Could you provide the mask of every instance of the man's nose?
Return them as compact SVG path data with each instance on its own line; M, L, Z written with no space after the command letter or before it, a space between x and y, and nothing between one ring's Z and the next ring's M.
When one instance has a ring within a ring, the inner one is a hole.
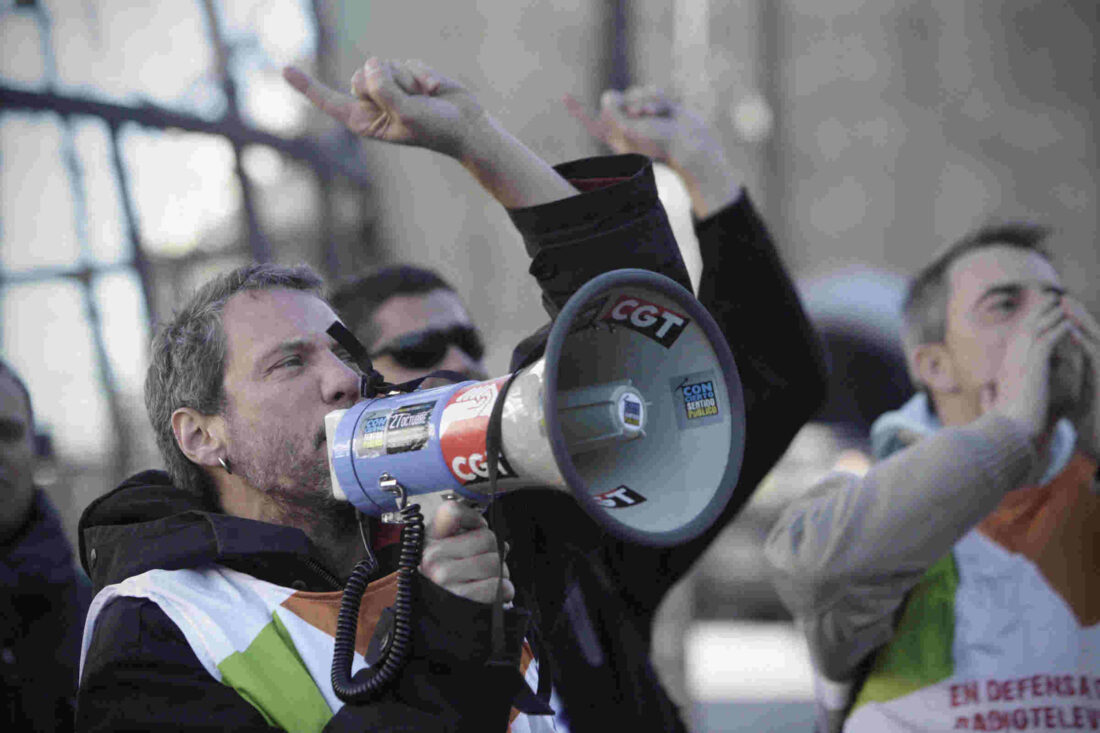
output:
M322 384L323 396L326 403L338 405L350 405L358 401L360 393L360 375L334 354L330 354L326 364Z

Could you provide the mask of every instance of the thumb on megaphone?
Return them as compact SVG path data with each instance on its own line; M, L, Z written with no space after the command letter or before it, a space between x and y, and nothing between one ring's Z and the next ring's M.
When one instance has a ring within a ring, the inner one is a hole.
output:
M429 539L442 539L467 532L471 530L488 527L487 521L478 510L460 501L446 500L441 503L428 522L427 534Z

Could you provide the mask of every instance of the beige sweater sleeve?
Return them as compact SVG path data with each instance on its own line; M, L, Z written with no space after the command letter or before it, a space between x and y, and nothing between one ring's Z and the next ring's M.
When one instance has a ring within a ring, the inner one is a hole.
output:
M1028 438L1008 419L988 415L966 426L942 429L875 465L864 477L836 473L827 477L787 507L766 540L765 555L775 571L774 581L780 596L804 629L815 665L830 680L850 679L860 661L891 637L895 611L925 571L999 504L1005 493L1026 483L1037 466L1037 455Z

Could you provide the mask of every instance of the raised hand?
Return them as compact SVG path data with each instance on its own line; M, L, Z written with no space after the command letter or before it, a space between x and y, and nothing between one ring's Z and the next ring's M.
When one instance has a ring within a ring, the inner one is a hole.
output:
M498 556L496 538L482 515L476 510L456 501L444 501L433 515L427 529L427 541L420 567L421 573L433 582L454 594L488 605L496 600L498 581L503 571L503 601L507 602L513 599L515 591L506 565L502 567Z
M1061 304L1059 296L1044 299L1025 316L1008 342L996 379L981 391L981 408L983 413L992 412L1001 414L1014 420L1037 444L1044 440L1052 426L1050 377L1051 373L1051 356L1059 342L1071 332L1072 324Z
M454 158L505 208L530 207L575 195L578 191L548 164L500 126L463 86L435 72L419 61L382 61L372 57L353 75L350 95L337 92L297 68L285 67L283 77L318 108L360 136L392 143L423 147Z
M295 67L285 67L283 77L317 107L359 136L392 143L418 146L460 158L471 128L479 123L484 111L472 94L459 84L435 72L419 61L396 61L371 58L351 77L351 95L337 92Z
M635 87L624 91L606 90L601 97L599 116L592 118L577 100L568 94L563 98L566 107L591 135L602 141L618 153L638 153L668 165L680 175L688 189L696 216L704 217L736 198L740 191L740 178L728 162L717 136L702 118L655 87Z
M703 119L656 88L634 86L625 91L607 90L601 95L599 117L594 119L588 115L577 100L567 94L564 100L567 108L593 136L603 141L617 153L640 153L677 169L708 153L721 153L721 146L713 132Z
M1078 434L1078 448L1100 463L1100 325L1079 300L1065 295L1062 300L1062 308L1073 325L1071 336L1084 352L1085 364L1083 390L1077 410L1071 416Z

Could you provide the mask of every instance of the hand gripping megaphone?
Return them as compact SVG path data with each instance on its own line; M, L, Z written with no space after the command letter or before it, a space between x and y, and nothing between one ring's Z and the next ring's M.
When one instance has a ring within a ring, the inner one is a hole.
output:
M743 396L737 369L725 338L708 312L687 290L668 278L643 270L623 269L598 276L579 289L554 320L542 358L512 375L365 400L325 417L333 492L370 516L382 517L397 511L406 497L427 507L448 497L486 504L491 500L486 436L495 403L501 399L499 452L496 492L543 488L568 492L598 524L618 538L647 545L670 546L689 541L713 525L735 488L742 461L745 433Z

